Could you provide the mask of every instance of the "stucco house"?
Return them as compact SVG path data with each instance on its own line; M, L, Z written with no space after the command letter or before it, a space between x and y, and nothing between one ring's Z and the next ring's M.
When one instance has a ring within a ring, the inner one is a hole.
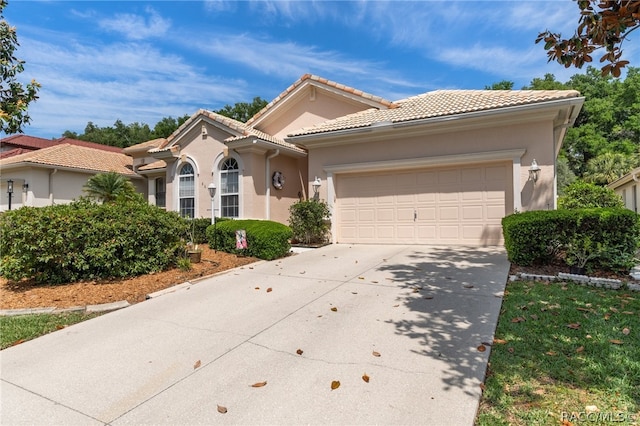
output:
M143 182L149 202L191 217L223 217L268 219L287 223L290 205L300 199L315 198L326 200L331 210L331 232L333 243L412 243L490 245L502 243L501 219L512 212L556 208L556 160L567 128L573 125L585 99L575 90L530 91L438 90L394 102L306 73L245 124L206 110L199 110L166 139L157 139L123 149L131 159L132 171ZM208 189L215 188L213 200Z
M640 213L638 209L640 201L640 167L631 171L608 185L608 188L613 190L622 197L625 207L637 213Z

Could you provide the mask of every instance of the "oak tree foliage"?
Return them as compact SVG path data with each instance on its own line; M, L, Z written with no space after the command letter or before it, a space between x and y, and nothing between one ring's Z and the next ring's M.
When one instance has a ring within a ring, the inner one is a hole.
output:
M33 80L29 83L23 85L18 79L18 75L24 71L24 61L17 58L15 52L19 45L15 27L10 26L4 17L3 12L8 3L6 0L0 0L0 73L1 77L0 86L0 131L6 134L22 133L22 127L31 121L28 111L29 104L38 99L38 91L41 86L37 81Z
M599 62L604 64L601 69L602 74L617 77L621 76L621 69L630 63L622 58L622 45L629 35L640 26L640 0L579 0L575 2L580 10L580 15L575 33L570 38L563 38L561 34L547 30L538 34L536 43L543 42L549 61L556 61L568 68L572 66L579 68L593 61L593 55L597 50L604 49L604 53L599 57Z

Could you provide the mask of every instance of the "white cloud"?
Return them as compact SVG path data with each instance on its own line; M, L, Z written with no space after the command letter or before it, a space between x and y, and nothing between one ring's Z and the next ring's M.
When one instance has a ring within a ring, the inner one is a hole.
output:
M113 18L107 18L99 20L99 26L108 31L120 33L124 35L127 39L134 40L141 40L149 38L158 37L163 35L168 31L171 26L171 20L161 17L160 14L150 7L146 7L145 11L149 17L133 14L118 14Z
M246 84L242 81L206 74L204 70L194 67L177 55L164 54L153 46L137 42L87 45L68 38L66 44L38 41L24 36L21 40L27 66L24 74L36 76L42 87L39 100L30 106L32 124L26 129L26 133L48 137L56 137L66 130L82 132L88 120L102 126L111 125L118 118L127 123L136 121L143 122L152 126L163 117L191 114L200 108L218 108L234 99L243 99L248 97Z

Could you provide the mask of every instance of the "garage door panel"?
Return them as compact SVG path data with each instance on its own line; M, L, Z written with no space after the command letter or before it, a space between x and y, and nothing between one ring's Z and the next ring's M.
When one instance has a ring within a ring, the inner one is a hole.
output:
M421 221L435 221L436 219L436 210L435 206L433 207L424 207L420 208L420 206L417 210L417 220Z
M394 214L395 210L392 208L381 208L377 210L377 219L378 223L383 222L393 222L394 220Z
M488 205L486 206L487 214L487 219L492 220L500 220L504 217L505 213L504 205Z
M459 217L458 210L458 206L443 206L438 209L438 216L439 220L444 221L458 221Z
M501 220L505 213L505 189L511 176L509 163L453 167L405 172L370 173L359 175L337 175L336 180L336 200L337 238L338 242L387 243L477 244L498 244L502 241Z
M462 208L462 220L478 220L482 221L483 217L483 213L484 207L483 205L463 205Z

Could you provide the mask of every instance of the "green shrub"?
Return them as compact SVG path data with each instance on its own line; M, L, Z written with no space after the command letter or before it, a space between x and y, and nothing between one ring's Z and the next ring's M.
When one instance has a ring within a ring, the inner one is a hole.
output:
M294 241L301 242L307 244L321 244L326 242L329 229L329 224L327 219L331 216L327 203L323 201L308 200L306 201L299 201L291 205L289 209L290 215L289 222L293 235Z
M68 204L38 208L26 207L8 212L0 216L0 252L2 256L0 274L11 280L34 277L37 281L53 284L100 278L136 276L165 269L176 262L177 255L182 252L184 243L181 237L186 232L185 223L176 213L169 212L136 199L130 201L120 200L114 203L98 204L85 198Z
M198 218L194 219L184 218L187 224L188 230L185 240L188 242L192 242L195 244L202 244L207 243L207 229L211 224L211 218Z
M589 208L624 208L624 204L622 198L611 189L582 181L577 181L565 188L564 194L558 198L558 209L564 209Z
M284 256L288 254L290 250L290 239L292 235L290 228L280 223L271 221L261 220L226 220L224 221L216 222L216 225L210 225L207 229L207 236L210 247L230 253L241 254L256 257L261 259L270 260ZM238 249L236 246L236 230L246 230L246 235L247 249Z
M634 264L634 257L640 244L640 216L628 209L612 208L592 208L548 211L534 211L514 214L506 217L502 220L505 245L509 260L513 263L520 265L545 264L561 257L569 265L585 263L588 269L597 268L604 270L627 273Z

